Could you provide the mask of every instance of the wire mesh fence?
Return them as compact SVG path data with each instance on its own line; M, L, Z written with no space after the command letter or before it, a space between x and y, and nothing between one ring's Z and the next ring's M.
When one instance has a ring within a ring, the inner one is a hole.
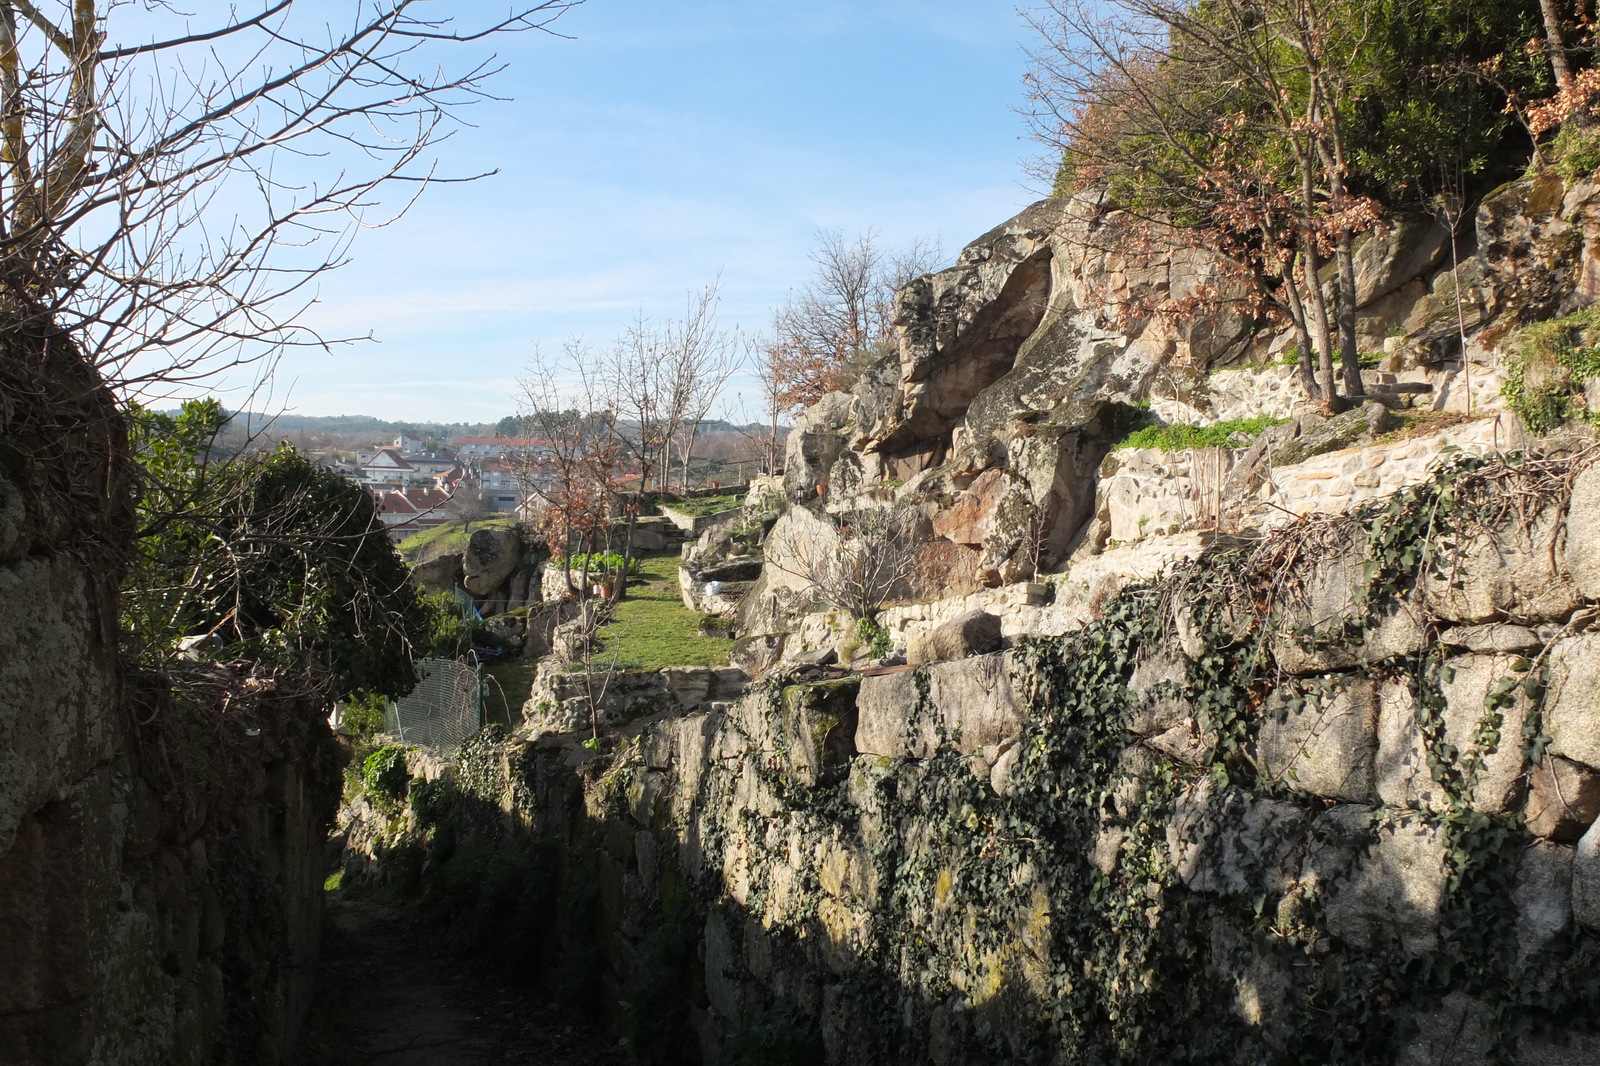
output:
M420 680L411 694L388 705L385 716L385 732L406 744L434 749L446 757L452 756L462 740L483 728L483 710L481 668L475 663L448 659L426 659L418 662Z

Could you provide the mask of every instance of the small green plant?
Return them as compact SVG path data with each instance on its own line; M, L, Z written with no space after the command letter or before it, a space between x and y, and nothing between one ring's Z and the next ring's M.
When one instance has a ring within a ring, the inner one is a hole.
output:
M1181 424L1147 424L1135 429L1113 447L1116 449L1157 449L1168 452L1210 447L1233 448L1243 447L1267 429L1285 423L1286 419L1261 415L1250 418L1225 421L1208 426Z
M1563 123L1550 148L1550 153L1555 162L1555 168L1564 180L1569 183L1591 176L1600 168L1600 133L1589 127L1573 122Z
M1529 431L1542 436L1572 418L1590 419L1582 397L1590 381L1600 376L1600 309L1587 309L1564 317L1530 325L1522 330L1515 341L1511 357L1506 360L1506 379L1501 393Z
M382 803L396 804L405 797L409 776L406 764L406 754L409 749L402 745L388 745L371 753L363 763L362 780L363 787L367 794Z
M889 633L875 618L863 617L857 620L855 627L855 635L859 643L869 646L869 658L880 659L891 653L893 646Z

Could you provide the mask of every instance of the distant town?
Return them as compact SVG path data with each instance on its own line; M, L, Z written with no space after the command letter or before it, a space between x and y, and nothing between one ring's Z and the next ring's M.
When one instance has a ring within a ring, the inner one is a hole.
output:
M327 468L365 487L374 496L382 522L396 540L453 520L468 522L501 515L530 521L544 504L545 492L558 477L563 450L572 451L573 444L523 433L525 421L512 416L493 424L394 423L362 416L266 416L242 411L235 416L219 449L231 452L258 450L286 440ZM699 423L691 440L678 444L690 452L686 463L680 450L666 471L642 488L680 491L741 486L753 476L770 471L788 427L739 426L722 420ZM624 463L615 478L622 485L640 483L640 472Z

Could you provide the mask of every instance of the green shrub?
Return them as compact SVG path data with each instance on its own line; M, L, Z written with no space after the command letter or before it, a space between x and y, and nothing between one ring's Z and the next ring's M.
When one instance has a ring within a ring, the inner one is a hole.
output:
M1587 309L1564 317L1526 326L1518 335L1506 364L1506 379L1501 393L1529 431L1542 436L1573 417L1589 418L1583 395L1589 381L1600 376L1600 309Z
M1590 128L1585 128L1574 122L1563 124L1549 149L1557 171L1565 181L1569 183L1592 176L1600 166L1600 132Z
M857 620L855 628L855 636L860 643L869 646L869 658L880 659L892 652L892 641L888 632L876 619L864 617Z
M367 740L383 730L387 699L381 694L363 691L352 694L346 700L342 722L347 731L358 740Z
M394 804L405 798L409 777L406 762L406 754L409 749L401 745L388 745L371 753L363 762L362 785L367 794L380 802Z
M465 655L473 649L475 640L482 628L482 622L469 614L450 592L424 594L419 598L428 622L419 657L455 659Z

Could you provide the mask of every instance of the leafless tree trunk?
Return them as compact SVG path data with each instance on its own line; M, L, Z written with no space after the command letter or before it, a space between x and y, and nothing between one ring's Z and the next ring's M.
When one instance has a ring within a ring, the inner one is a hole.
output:
M943 253L936 244L919 241L893 254L881 250L876 233L870 230L848 241L842 231L821 231L812 256L813 276L796 297L775 312L771 338L757 349L778 408L792 410L807 406L828 392L843 388L864 360L898 339L894 319L894 293L913 279L936 268Z
M543 443L540 449L508 455L524 495L537 500L545 507L544 525L553 547L568 561L580 535L588 540L584 553L586 561L600 524L614 511L616 487L613 480L616 448L598 428L602 421L589 405L590 396L575 384L582 380L578 370L592 361L595 355L578 341L568 341L560 357L550 358L538 348L519 382L519 416ZM564 579L568 594L576 596L587 586L587 565L575 586L571 567L564 562Z

